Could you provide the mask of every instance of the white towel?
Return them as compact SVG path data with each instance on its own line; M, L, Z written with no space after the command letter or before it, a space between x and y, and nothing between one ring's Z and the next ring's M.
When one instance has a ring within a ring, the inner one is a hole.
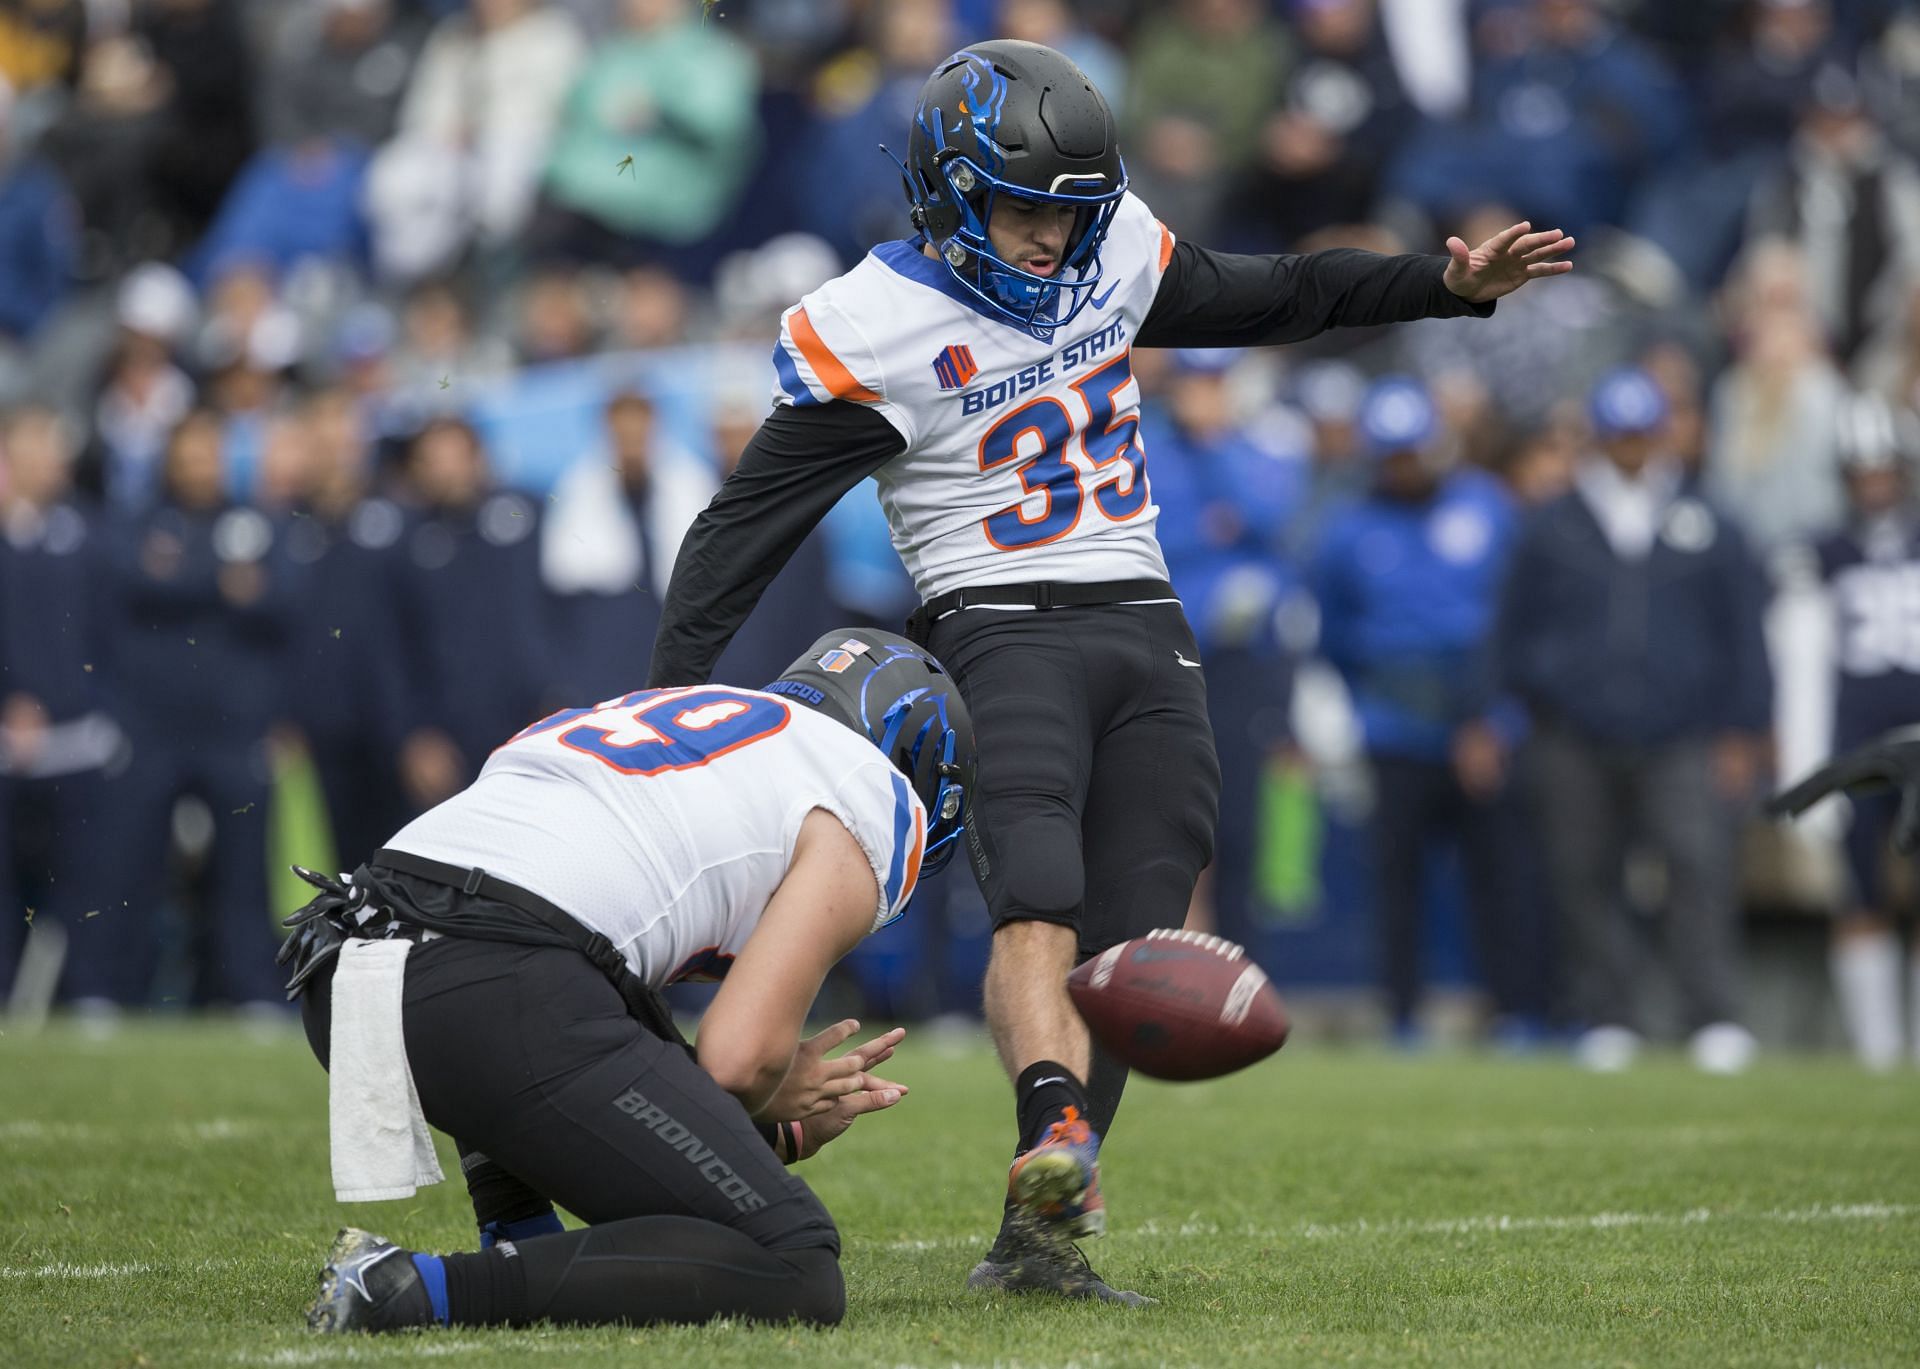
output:
M332 1177L339 1202L383 1201L413 1196L419 1187L439 1183L443 1177L420 1105L405 1050L402 1011L405 965L412 942L399 939L349 939L342 947L332 983L329 1108Z

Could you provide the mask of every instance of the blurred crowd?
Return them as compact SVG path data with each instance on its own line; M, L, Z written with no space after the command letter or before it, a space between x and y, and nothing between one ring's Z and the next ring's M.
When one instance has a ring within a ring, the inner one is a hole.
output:
M1578 235L1577 271L1503 301L1494 317L1335 333L1281 353L1137 355L1162 543L1204 646L1226 787L1218 859L1194 915L1260 946L1274 776L1302 774L1331 818L1367 832L1379 983L1403 1040L1420 1037L1423 921L1457 861L1493 1028L1520 1040L1575 1027L1587 1064L1620 1067L1646 1033L1649 930L1675 971L1678 1020L1709 1069L1743 1064L1739 912L1759 902L1836 910L1832 967L1857 1048L1877 1066L1920 1046L1894 914L1913 890L1864 809L1844 845L1741 835L1767 779L1920 710L1920 555L1908 483L1920 357L1920 6L1879 0L722 0L0 0L0 809L10 902L28 911L0 931L0 996L36 917L67 931L63 996L98 1017L155 997L157 965L186 965L184 998L269 1009L278 999L266 872L277 779L300 757L317 774L339 859L358 861L407 816L470 780L492 746L547 708L636 685L678 541L767 409L767 351L781 310L876 243L908 232L894 164L922 80L942 55L986 35L1043 41L1077 60L1117 110L1133 186L1181 237L1224 250L1436 250L1450 232L1476 243L1521 217ZM859 490L804 547L723 663L720 679L758 685L835 620L897 624L914 603L868 495Z

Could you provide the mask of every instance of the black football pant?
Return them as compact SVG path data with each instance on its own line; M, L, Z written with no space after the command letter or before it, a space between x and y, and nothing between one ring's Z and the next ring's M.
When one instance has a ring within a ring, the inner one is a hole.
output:
M932 625L927 645L960 684L974 726L979 760L967 841L978 881L996 926L1025 919L1074 927L1083 959L1156 928L1182 927L1197 878L1212 856L1220 783L1199 649L1178 603L1014 611L979 608L954 612ZM1124 1068L1097 1049L1087 1088L1090 1123L1104 1136L1109 1132L1127 1076Z
M609 982L576 950L442 937L417 945L408 957L403 1006L404 1040L423 1111L430 1124L455 1136L464 1159L486 1178L472 1187L480 1223L529 1217L555 1203L593 1224L591 1228L525 1239L475 1254L446 1256L449 1308L455 1324L517 1324L544 1319L584 1323L701 1323L717 1317L836 1322L845 1308L836 1228L816 1196L781 1165L744 1110L678 1046L642 1030ZM324 1066L328 1060L331 976L317 979L302 1001L308 1038Z

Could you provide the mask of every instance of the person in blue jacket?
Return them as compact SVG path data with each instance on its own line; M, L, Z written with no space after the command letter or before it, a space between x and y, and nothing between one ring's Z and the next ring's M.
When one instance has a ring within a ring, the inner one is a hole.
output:
M283 1011L284 997L274 959L278 946L268 899L266 838L270 784L269 734L284 719L286 646L297 599L282 528L259 509L231 504L225 492L222 419L203 408L189 413L172 431L165 454L160 498L149 510L112 531L113 647L109 678L132 749L128 772L114 785L115 867L125 876L124 908L103 915L125 919L117 934L132 970L126 996L145 997L176 801L185 793L200 797L212 814L214 834L204 881L194 999Z
M378 666L401 654L392 589L406 516L394 501L371 491L373 456L368 421L354 395L341 388L314 393L302 407L311 462L286 531L287 557L301 570L299 607L290 644L288 684L291 719L300 729L319 781L336 852L369 850L408 816L397 796L398 762L407 703L404 677L398 670Z
M1510 494L1488 473L1458 467L1428 391L1412 378L1393 376L1376 381L1363 398L1358 420L1374 478L1366 496L1331 519L1315 559L1312 581L1321 616L1320 653L1344 676L1358 714L1374 781L1373 837L1386 988L1397 1034L1411 1040L1419 997L1422 895L1434 843L1445 835L1458 839L1482 977L1503 1030L1530 1035L1544 1014L1540 917L1524 898L1516 842L1522 839L1508 785L1508 754L1519 733L1519 718L1494 687L1487 649L1517 515Z
M539 509L523 494L494 488L489 460L477 431L460 417L439 417L428 423L413 441L406 476L416 506L395 559L396 616L408 696L400 765L407 797L423 810L471 783L497 741L536 720L551 702L556 664L550 659L551 611L542 589L539 560Z
M1638 369L1604 375L1591 394L1590 416L1598 450L1580 465L1572 491L1540 507L1524 526L1511 558L1497 636L1501 679L1526 704L1536 728L1531 747L1547 860L1565 930L1570 1008L1587 1029L1576 1049L1582 1064L1604 1072L1627 1067L1640 1045L1640 929L1626 895L1624 875L1630 850L1643 842L1660 856L1665 872L1665 942L1698 1068L1714 1073L1738 1073L1754 1056L1754 1039L1739 1023L1737 840L1741 812L1754 797L1770 735L1772 681L1763 630L1767 583L1737 524L1696 494L1664 443L1668 405L1656 381Z
M4 495L0 501L0 771L0 1000L7 996L15 974L14 954L32 919L61 922L68 938L62 993L91 1012L104 1012L125 994L125 976L117 972L118 910L101 878L112 858L102 831L111 772L124 763L124 740L104 697L107 628L102 613L104 543L97 514L71 488L75 440L66 423L51 410L29 406L11 414L0 437L5 469Z
M1238 419L1227 375L1246 353L1238 349L1185 349L1175 352L1165 404L1150 411L1143 425L1143 444L1150 455L1153 497L1159 508L1157 530L1170 578L1190 616L1205 666L1208 713L1216 739L1222 774L1222 796L1210 890L1217 929L1232 940L1249 943L1255 930L1253 876L1257 852L1259 785L1265 759L1286 737L1291 688L1290 663L1275 628L1283 602L1299 591L1298 575L1278 550L1306 498L1311 469L1305 452L1288 445L1293 433L1257 430Z

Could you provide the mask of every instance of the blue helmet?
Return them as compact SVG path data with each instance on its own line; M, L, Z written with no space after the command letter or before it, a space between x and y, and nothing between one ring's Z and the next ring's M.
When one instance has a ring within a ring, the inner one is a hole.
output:
M1071 320L1086 306L1101 281L1100 248L1128 185L1115 120L1105 100L1073 62L1053 49L1020 40L994 40L969 46L940 63L921 91L903 170L913 226L934 247L957 282L992 312L1043 337ZM987 225L1001 196L1074 207L1079 211L1053 275L1041 277L1003 260L992 247Z
M1410 376L1390 375L1375 381L1362 397L1356 420L1369 455L1377 458L1398 451L1422 448L1431 441L1438 429L1438 414L1426 387Z
M909 781L927 809L929 824L921 871L931 874L950 859L967 822L976 766L974 739L969 714L956 684L933 655L897 634L869 628L839 628L824 634L765 691L808 706L865 735Z
M1608 372L1596 384L1589 399L1589 415L1595 434L1602 440L1649 433L1661 428L1668 418L1669 408L1665 393L1649 373L1636 367L1621 367Z

